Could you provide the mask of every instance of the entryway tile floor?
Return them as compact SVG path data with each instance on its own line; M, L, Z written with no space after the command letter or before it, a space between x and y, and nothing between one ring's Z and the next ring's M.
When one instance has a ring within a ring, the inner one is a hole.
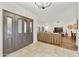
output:
M5 57L78 57L79 55L77 52L78 51L75 51L67 49L53 45L41 42L37 42L32 44L31 44L23 48L8 55Z

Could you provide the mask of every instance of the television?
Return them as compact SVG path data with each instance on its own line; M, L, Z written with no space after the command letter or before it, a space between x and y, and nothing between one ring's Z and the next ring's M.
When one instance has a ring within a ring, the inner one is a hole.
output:
M54 33L62 33L63 31L63 27L54 27Z

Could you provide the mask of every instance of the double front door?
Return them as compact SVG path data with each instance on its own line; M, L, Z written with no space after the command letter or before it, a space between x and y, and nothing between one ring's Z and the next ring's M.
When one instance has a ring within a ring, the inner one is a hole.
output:
M33 20L19 15L9 12L5 10L3 10L3 54L4 56L10 53L19 49L32 43L33 41Z

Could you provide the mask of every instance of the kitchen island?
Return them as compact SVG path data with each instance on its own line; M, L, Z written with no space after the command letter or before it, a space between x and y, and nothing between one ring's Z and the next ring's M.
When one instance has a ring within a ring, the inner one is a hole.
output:
M62 40L61 38L61 34L60 33L56 33L44 32L38 32L38 36L37 34L38 38L37 36L38 40L39 41L40 41L52 44L60 45Z

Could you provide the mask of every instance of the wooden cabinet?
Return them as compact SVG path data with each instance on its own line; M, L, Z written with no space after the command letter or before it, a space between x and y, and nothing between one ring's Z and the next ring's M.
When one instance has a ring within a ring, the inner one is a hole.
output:
M3 10L3 54L4 56L14 51L19 49L32 43L33 41L33 28L32 30L33 26L33 20L29 18L16 14L5 10ZM31 23L31 24L30 25L30 23Z
M49 34L44 34L46 35L45 37L45 39L46 37L45 42L50 43L51 43L51 34L47 33Z
M53 42L51 43L56 44L61 44L61 34L55 33L53 35Z
M38 36L37 34L38 38L38 40L41 41L53 44L57 44L60 45L61 43L61 34L57 33L52 33L42 32L38 32Z
M37 37L39 41L45 41L45 33L39 32L37 36L39 37Z

